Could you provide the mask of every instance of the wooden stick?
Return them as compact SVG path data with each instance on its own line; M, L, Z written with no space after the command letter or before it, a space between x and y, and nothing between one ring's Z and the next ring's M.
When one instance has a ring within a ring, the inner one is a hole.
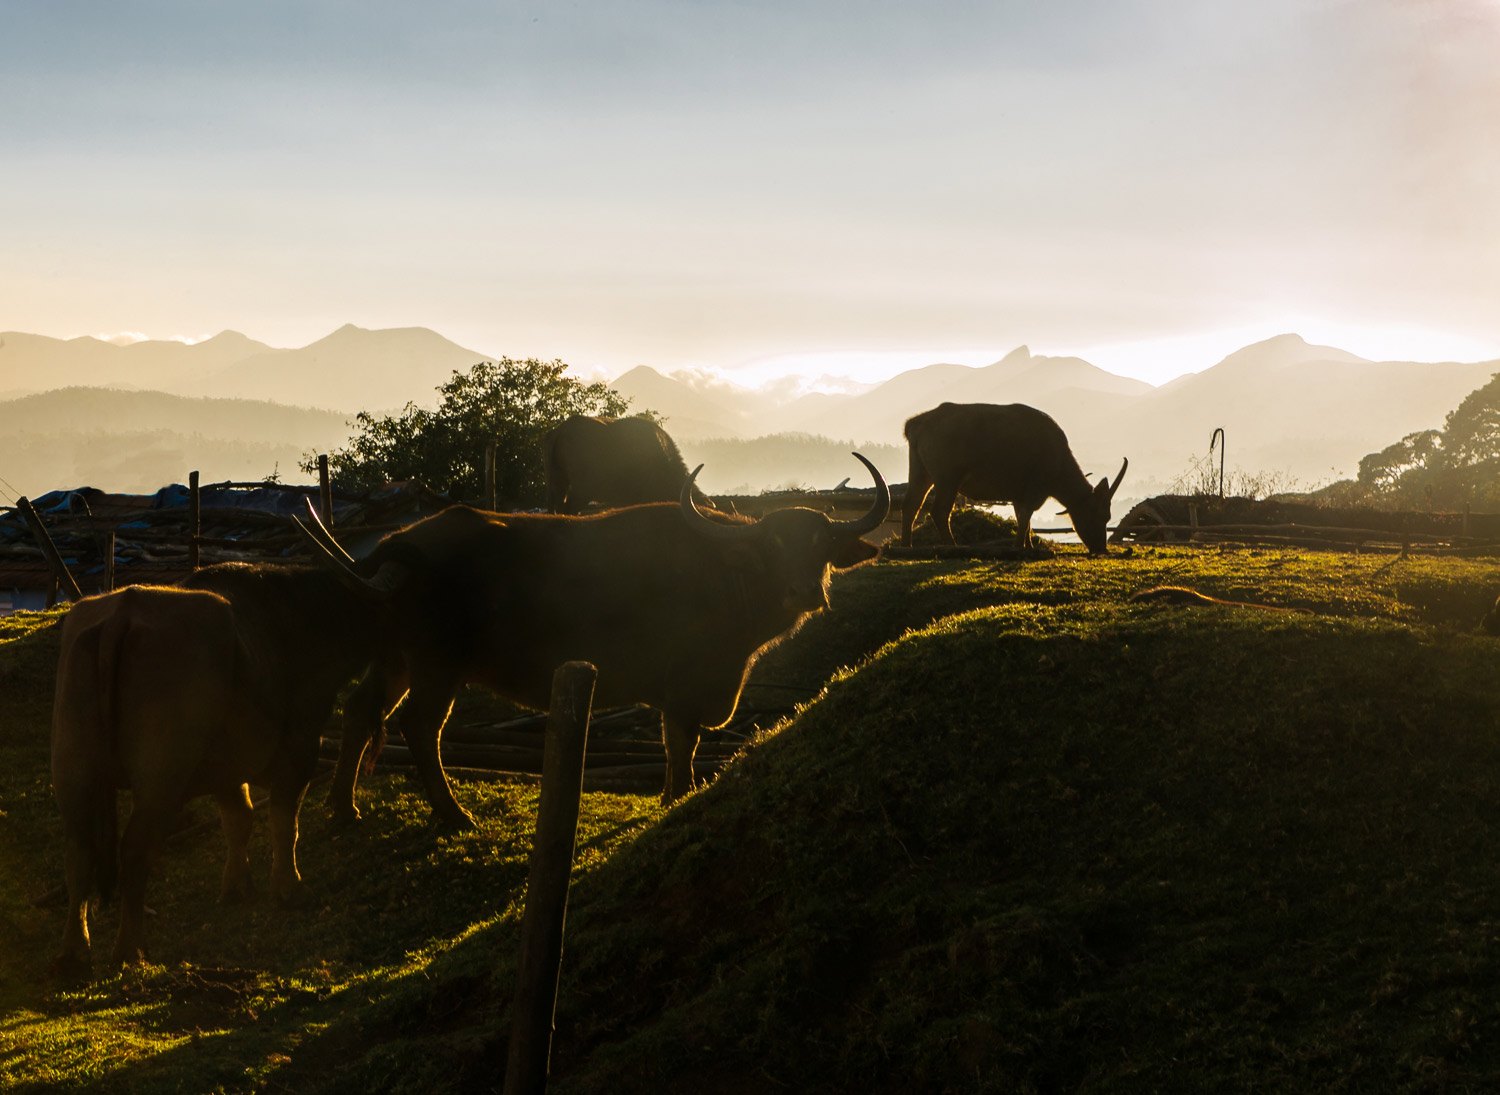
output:
M16 507L20 512L47 560L55 582L68 596L71 601L81 600L83 595L76 581L70 573L57 548L35 508L27 496L18 498ZM55 601L55 595L49 599L49 608Z
M200 562L201 507L200 472L194 469L189 475L190 505L189 546L189 566L194 571L199 570Z
M104 592L112 592L115 588L115 581L116 531L111 528L105 535L104 562L105 566L104 573Z
M596 667L586 662L567 662L554 675L537 827L528 881L504 1088L505 1095L536 1095L546 1090L563 945L567 898L574 852L590 709L597 675Z
M333 510L331 484L328 458L327 454L319 454L317 460L319 479L319 508L320 516L325 526L331 529L333 525Z

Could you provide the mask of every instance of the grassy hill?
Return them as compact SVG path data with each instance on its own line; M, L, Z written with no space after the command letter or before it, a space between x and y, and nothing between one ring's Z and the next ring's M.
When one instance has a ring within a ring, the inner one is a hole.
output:
M763 736L713 784L667 812L640 796L586 795L559 1008L553 1083L557 1091L1374 1089L1487 1088L1500 1079L1500 887L1489 852L1500 839L1500 640L1472 634L1500 582L1494 563L1267 551L1153 549L1093 562L1071 552L1027 564L888 563L847 574L834 583L833 607L756 667L762 695L820 691L795 717ZM351 831L330 830L315 788L302 817L309 907L215 906L220 838L212 825L176 839L149 894L155 965L64 993L42 978L62 914L27 902L59 877L58 827L46 789L46 727L56 616L11 619L0 632L0 870L0 918L11 946L0 951L0 1083L127 1090L482 1090L499 1086L534 790L522 783L460 787L481 829L458 837L436 836L412 787L386 774L361 784L366 821ZM1135 605L1128 595L1163 581L1311 612Z

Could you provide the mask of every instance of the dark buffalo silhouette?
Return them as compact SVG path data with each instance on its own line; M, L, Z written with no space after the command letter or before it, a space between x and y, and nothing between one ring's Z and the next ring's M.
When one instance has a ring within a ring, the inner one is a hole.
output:
M51 737L51 778L64 823L68 917L56 969L66 975L87 973L91 957L86 911L93 891L107 897L120 884L120 922L113 957L116 964L143 956L144 889L157 848L187 799L212 794L218 805L228 846L221 893L225 900L244 895L249 887L248 847L252 818L247 782L269 787L273 894L289 898L300 882L295 853L298 808L317 765L319 736L341 688L379 656L379 613L321 568L229 563L203 569L187 581L194 588L135 586L81 600L63 622ZM132 791L132 811L117 848L116 799L120 789Z
M358 817L352 796L362 756L394 701L407 690L401 726L433 810L442 822L463 828L473 822L452 795L440 762L439 737L459 687L476 682L529 707L546 708L553 671L566 660L584 660L598 666L597 699L605 703L643 702L662 710L667 761L665 800L683 795L694 785L692 760L703 729L720 727L731 718L750 667L759 653L797 628L808 615L825 607L831 568L848 568L875 558L879 550L860 538L886 519L890 493L878 470L861 456L877 486L868 514L842 523L805 507L777 510L758 520L699 510L692 499L692 476L680 485L680 501L629 507L588 516L497 514L456 506L387 537L361 562L339 557L331 536L314 521L303 529L350 586L385 606L401 642L401 658L382 665L364 681L347 704L345 733L331 797L336 816Z
M1129 465L1125 459L1113 483L1106 478L1091 486L1071 452L1066 436L1050 415L1024 404L944 404L908 419L904 431L909 445L909 473L902 515L902 543L910 545L912 529L925 501L936 527L949 543L953 542L949 519L958 494L976 501L1013 503L1021 547L1032 546L1031 519L1050 496L1063 504L1079 536L1092 555L1104 553L1111 502Z
M634 417L619 419L574 415L544 436L543 449L548 508L555 513L578 514L589 501L612 507L676 500L688 471L674 440L659 426L645 418ZM695 487L694 501L701 505L713 504Z

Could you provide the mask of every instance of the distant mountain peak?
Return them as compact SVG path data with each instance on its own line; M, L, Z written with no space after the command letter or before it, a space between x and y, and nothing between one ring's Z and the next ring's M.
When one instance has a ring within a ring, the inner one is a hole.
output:
M1021 365L1030 362L1032 355L1028 345L1022 344L1004 356L997 364L1002 365Z

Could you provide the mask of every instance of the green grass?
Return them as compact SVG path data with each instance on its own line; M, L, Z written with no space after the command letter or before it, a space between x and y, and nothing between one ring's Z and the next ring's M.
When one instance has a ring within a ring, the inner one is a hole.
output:
M556 1090L1109 1090L1490 1088L1500 1080L1500 883L1490 850L1500 845L1500 640L1472 634L1500 582L1494 563L1275 551L1143 549L1093 562L1072 551L1032 563L903 562L859 569L835 581L833 608L761 661L751 697L767 705L818 695L791 720L764 736L714 784L665 814L646 796L586 795L558 1016ZM46 743L56 616L0 620L0 848L7 947L0 962L0 1086L147 1090L482 1090L499 1085L535 789L522 783L459 787L482 827L460 837L438 836L415 789L390 775L361 783L362 825L331 830L316 786L303 813L302 865L312 900L306 908L215 905L221 839L212 825L174 841L148 896L154 965L63 993L42 976L61 929L61 910L27 902L61 875L56 818L47 790ZM1226 597L1314 610L1307 615L1128 604L1131 592L1167 582Z

